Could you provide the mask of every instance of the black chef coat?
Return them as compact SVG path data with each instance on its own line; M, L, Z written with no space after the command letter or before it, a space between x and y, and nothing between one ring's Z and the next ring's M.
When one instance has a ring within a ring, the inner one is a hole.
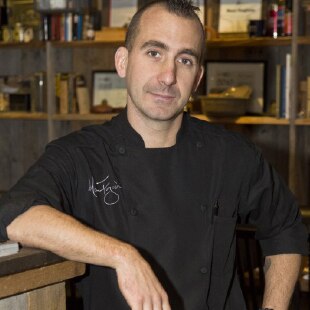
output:
M134 245L151 265L167 292L173 309L201 310L206 309L218 310L225 309L237 310L246 309L235 272L235 228L237 217L246 217L258 227L257 236L260 240L265 255L284 253L306 253L306 235L295 200L282 181L253 145L238 135L190 117L185 113L175 146L165 148L145 148L143 140L131 127L124 112L109 122L89 127L53 142L48 145L45 153L9 193L2 199L0 212L1 236L6 237L6 226L18 215L33 205L46 204L72 215L84 223L100 231ZM109 268L90 265L86 276L82 282L82 291L85 309L96 310L118 310L129 309L119 290L115 271Z

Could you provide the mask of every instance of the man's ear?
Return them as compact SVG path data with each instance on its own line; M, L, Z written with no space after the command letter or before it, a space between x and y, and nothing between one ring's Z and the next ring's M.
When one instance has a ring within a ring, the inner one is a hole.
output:
M201 65L199 71L198 70L197 74L193 87L193 91L194 93L197 89L199 85L204 74L204 66Z
M115 67L119 76L122 78L126 77L127 66L128 60L128 52L127 48L123 47L119 47L116 52L115 55Z

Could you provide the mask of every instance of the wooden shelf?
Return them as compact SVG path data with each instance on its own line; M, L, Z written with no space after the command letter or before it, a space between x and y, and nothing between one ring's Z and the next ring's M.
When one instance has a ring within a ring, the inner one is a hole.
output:
M289 120L287 119L282 119L273 117L261 116L252 116L230 117L208 117L204 115L200 114L193 114L192 116L199 118L197 119L205 120L212 123L226 124L255 125L289 125Z
M27 48L32 49L45 48L45 43L47 42L39 41L33 41L28 43L20 42L1 42L0 40L0 48L16 48L21 49Z
M33 120L47 120L47 114L45 113L39 113L23 112L19 112L15 111L17 112L0 112L0 119L8 119Z
M213 48L230 47L236 47L279 46L291 46L291 37L280 37L275 39L270 37L259 37L255 38L243 37L228 37L226 38L218 38L207 41L207 47ZM125 28L104 28L100 31L96 31L95 40L85 41L73 41L69 42L59 41L51 41L53 46L58 47L83 47L87 48L92 46L109 45L120 45L124 43L126 30ZM46 42L42 41L34 41L29 43L9 42L0 42L0 48L44 48ZM310 36L302 36L298 38L298 45L310 45Z
M252 116L230 117L208 117L202 114L192 114L193 117L213 123L224 124L255 125L289 125L289 119L281 119L272 117L262 116ZM117 115L117 113L91 113L89 114L55 114L51 116L51 119L55 121L108 121L113 117ZM47 120L48 117L46 113L17 112L2 112L0 115L0 119L42 120ZM310 126L310 119L296 119L296 125L303 126Z
M107 121L111 119L113 117L117 115L117 113L94 113L90 114L54 114L52 117L53 120L60 121Z
M301 126L310 126L310 118L305 118L307 119L297 119L295 122L296 125Z
M263 116L252 116L230 117L208 117L202 114L192 114L193 117L213 123L224 124L251 125L289 125L289 119L281 119L273 117ZM117 115L117 113L91 113L89 114L55 114L51 116L51 119L55 121L108 121L113 117ZM49 116L45 113L17 112L0 112L0 119L40 120L47 120ZM299 126L310 126L310 118L306 119L297 119L295 124Z
M212 47L218 48L223 47L252 47L261 46L289 46L291 43L291 38L289 37L281 37L276 39L269 37L259 37L255 38L243 37L245 38L240 37L240 38L233 37L231 38L223 38L208 40L207 43L207 47L213 48ZM309 39L309 43L310 45L310 41Z
M237 124L244 125L248 124L251 125L260 124L265 125L263 124L270 125L289 125L289 120L285 119L279 119L271 117L251 116L244 116L235 118L229 117L223 117L211 118L201 114L192 114L192 116L202 120L208 121L212 123L229 124ZM111 119L112 117L118 115L115 113L110 113L104 114L106 113L98 114L85 114L84 115L78 114L56 114L52 116L52 120L63 121L106 121ZM310 120L306 121L305 119L304 123L310 125Z

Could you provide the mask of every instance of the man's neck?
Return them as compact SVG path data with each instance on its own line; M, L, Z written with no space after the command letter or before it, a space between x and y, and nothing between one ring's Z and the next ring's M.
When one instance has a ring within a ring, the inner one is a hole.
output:
M162 121L146 119L140 115L135 113L131 113L127 109L127 114L128 120L130 124L133 128L142 138L144 142L146 148L163 148L170 147L176 144L176 137L179 130L181 126L183 114L178 115L175 119L166 121Z

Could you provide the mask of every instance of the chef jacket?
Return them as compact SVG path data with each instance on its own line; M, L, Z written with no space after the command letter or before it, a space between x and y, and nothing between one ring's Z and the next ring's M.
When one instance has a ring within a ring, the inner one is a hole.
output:
M1 237L7 238L6 227L15 217L34 205L49 205L74 217L97 230L134 245L150 264L168 294L172 309L201 310L246 309L235 270L235 230L237 218L246 218L257 227L256 237L260 240L264 255L284 253L306 253L306 234L295 199L282 180L254 146L241 136L184 114L182 125L177 135L176 145L164 148L146 148L142 138L130 125L125 111L107 123L88 127L52 142L48 145L44 154L37 162L1 201L0 218ZM81 291L84 302L84 309L95 310L120 310L129 308L119 290L115 270L107 267L89 265L87 273L81 283Z

